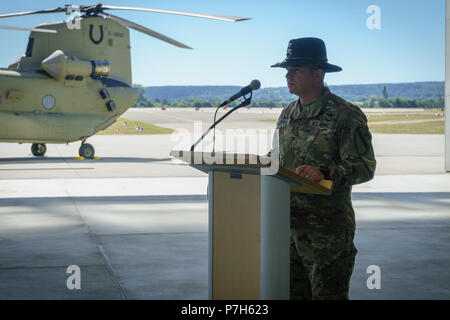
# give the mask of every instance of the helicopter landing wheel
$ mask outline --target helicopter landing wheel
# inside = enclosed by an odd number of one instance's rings
[[[37,157],[45,156],[43,155],[46,153],[46,149],[47,149],[45,144],[39,143],[33,143],[31,147],[32,154]]]
[[[86,159],[93,159],[94,157],[95,152],[94,148],[91,144],[87,143],[84,143],[80,146],[79,151],[79,155],[85,158]]]

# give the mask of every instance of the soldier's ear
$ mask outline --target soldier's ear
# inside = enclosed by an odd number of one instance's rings
[[[325,73],[323,69],[317,69],[313,71],[313,75],[314,79],[319,81],[323,81]]]

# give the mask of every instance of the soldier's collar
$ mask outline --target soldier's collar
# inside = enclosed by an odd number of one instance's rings
[[[296,103],[296,107],[292,115],[291,114],[291,118],[296,119],[303,117],[310,118],[316,117],[321,111],[325,105],[328,100],[328,98],[331,93],[328,87],[324,87],[324,89],[320,97],[311,105],[304,110],[301,110],[301,103],[299,98]]]

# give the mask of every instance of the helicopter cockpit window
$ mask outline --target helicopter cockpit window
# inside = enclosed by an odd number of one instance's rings
[[[26,57],[31,57],[32,55],[33,48],[34,42],[34,38],[31,38],[30,36],[26,51]]]

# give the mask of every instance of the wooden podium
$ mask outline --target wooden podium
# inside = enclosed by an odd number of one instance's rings
[[[250,155],[215,153],[217,154],[183,151],[172,151],[170,155],[184,161],[193,167],[209,174],[208,192],[209,210],[209,299],[289,299],[290,239],[290,192],[297,192],[326,195],[331,194],[331,181],[322,181],[315,183],[281,167],[271,171],[269,158]]]

